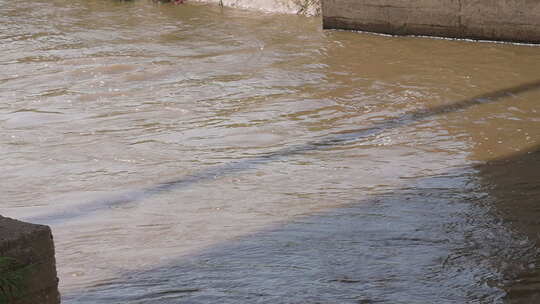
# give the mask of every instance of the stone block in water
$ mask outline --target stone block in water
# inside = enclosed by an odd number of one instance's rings
[[[0,216],[0,303],[15,304],[60,304],[60,296],[58,290],[58,280],[56,271],[54,245],[51,230],[48,226],[32,224]]]

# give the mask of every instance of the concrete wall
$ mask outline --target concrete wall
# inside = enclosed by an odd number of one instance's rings
[[[540,0],[322,0],[323,27],[327,29],[348,29],[400,35],[421,35],[460,38],[495,40],[536,43],[540,43]]]
[[[29,224],[0,216],[0,303],[19,304],[57,304],[61,302],[58,290],[58,282],[55,265],[54,246],[51,231],[48,226]]]

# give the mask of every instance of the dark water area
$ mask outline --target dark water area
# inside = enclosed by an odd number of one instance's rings
[[[509,282],[505,289],[507,294],[505,303],[532,303],[540,300],[540,265],[538,261],[538,249],[540,245],[540,223],[538,215],[540,211],[539,201],[540,189],[538,184],[540,180],[540,144],[525,152],[488,162],[477,167],[483,183],[493,200],[493,211],[502,224],[521,234],[523,238],[523,245],[527,242],[528,250],[521,256],[509,256],[504,266],[508,268],[509,275],[505,278]],[[531,261],[525,270],[516,267],[512,262],[524,257],[528,257]]]
[[[540,167],[540,48],[533,46],[385,36],[321,30],[320,19],[221,8],[217,6],[157,4],[151,1],[62,0],[23,2],[0,0],[0,214],[52,226],[54,234],[63,303],[533,303],[540,299],[539,221]]]

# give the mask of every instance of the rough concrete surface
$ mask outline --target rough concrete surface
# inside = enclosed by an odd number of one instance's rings
[[[311,16],[320,15],[320,0],[195,0],[193,1],[221,4],[225,6],[264,11],[277,13],[297,14]]]
[[[348,29],[398,35],[420,35],[462,38],[509,41],[531,43],[540,43],[540,0],[515,0],[511,1],[503,0],[322,0],[323,27],[329,29]]]
[[[0,303],[19,304],[55,304],[60,303],[60,296],[58,290],[58,281],[56,271],[54,248],[51,230],[48,226],[31,224],[0,216]]]

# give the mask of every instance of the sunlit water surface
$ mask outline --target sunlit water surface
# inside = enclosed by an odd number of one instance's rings
[[[150,1],[66,0],[0,1],[0,215],[51,225],[55,236],[57,260],[63,303],[532,303],[540,293],[540,265],[537,260],[540,207],[540,47],[414,38],[397,38],[338,31],[322,31],[319,19],[266,14],[199,5],[158,5]]]

